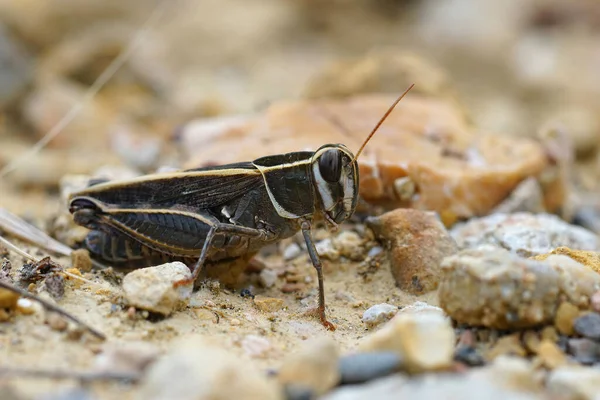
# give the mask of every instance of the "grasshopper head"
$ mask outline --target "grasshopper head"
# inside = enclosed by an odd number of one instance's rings
[[[311,161],[311,165],[313,177],[313,182],[321,200],[322,209],[335,223],[340,223],[348,218],[353,214],[357,204],[359,180],[358,166],[354,156],[347,147],[341,144],[328,144],[318,149],[314,154]]]

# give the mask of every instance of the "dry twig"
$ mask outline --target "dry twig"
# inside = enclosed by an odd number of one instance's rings
[[[0,366],[0,377],[38,378],[57,379],[72,379],[84,382],[97,381],[111,381],[115,380],[137,382],[141,377],[141,375],[137,373],[111,372],[77,371],[30,369]]]
[[[72,321],[88,330],[92,334],[101,340],[105,340],[106,336],[102,333],[61,308],[49,302],[38,296],[16,287],[4,281],[0,281],[0,287],[11,291],[18,294],[23,297],[31,299],[40,303],[44,307],[49,310],[57,313]]]

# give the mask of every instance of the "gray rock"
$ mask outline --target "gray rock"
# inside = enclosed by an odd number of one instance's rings
[[[573,356],[576,361],[582,364],[589,365],[596,363],[600,360],[600,344],[594,341],[587,338],[572,338],[568,339],[567,346],[568,353]]]
[[[341,378],[339,384],[357,384],[366,382],[383,377],[400,370],[403,364],[402,359],[396,352],[382,351],[380,352],[374,352],[358,353],[345,356],[341,358],[338,366]]]
[[[563,246],[580,250],[599,250],[600,242],[596,234],[583,228],[566,223],[555,215],[523,213],[506,214],[500,213],[481,218],[473,219],[465,223],[456,225],[450,232],[461,249],[474,248],[486,244],[490,244],[504,248],[525,257],[548,253],[555,248]]]
[[[581,316],[574,321],[574,330],[580,335],[590,339],[596,340],[600,340],[600,314],[594,312],[588,313]]]
[[[381,303],[383,304],[378,304],[371,307],[364,312],[362,318],[363,323],[369,328],[371,329],[389,320],[396,315],[398,311],[398,307],[385,303]]]
[[[165,315],[168,315],[178,309],[188,304],[192,291],[193,283],[184,286],[174,287],[174,283],[191,277],[191,273],[188,267],[184,264],[180,262],[174,262],[152,267],[139,269],[129,273],[123,279],[122,285],[126,302],[132,306]]]

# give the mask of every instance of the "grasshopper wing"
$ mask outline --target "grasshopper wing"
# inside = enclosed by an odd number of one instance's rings
[[[252,163],[237,163],[216,167],[203,168],[170,173],[158,174],[143,176],[135,179],[120,181],[111,181],[94,185],[72,195],[70,201],[71,205],[81,197],[92,199],[108,207],[130,208],[167,209],[175,206],[200,210],[220,206],[254,188],[264,184],[260,173]]]

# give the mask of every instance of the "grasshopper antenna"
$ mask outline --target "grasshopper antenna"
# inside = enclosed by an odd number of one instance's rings
[[[405,96],[414,86],[412,83],[395,101],[389,108],[379,121],[363,143],[356,154],[352,161],[357,160],[359,156],[369,141],[392,111],[395,107]]]
[[[173,4],[168,0],[160,0],[135,36],[130,42],[128,46],[118,55],[93,83],[85,94],[80,102],[74,105],[64,117],[60,120],[26,153],[10,162],[0,170],[0,178],[4,177],[16,169],[28,159],[36,154],[64,130],[64,129],[79,113],[84,106],[92,100],[101,89],[115,74],[125,63],[151,28],[162,16],[166,10],[167,6]]]

